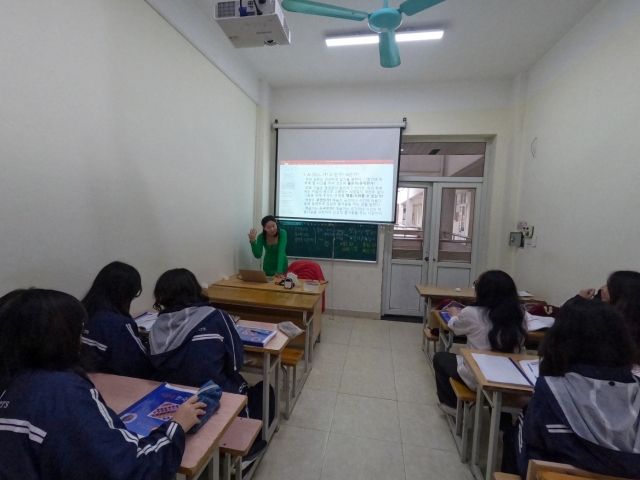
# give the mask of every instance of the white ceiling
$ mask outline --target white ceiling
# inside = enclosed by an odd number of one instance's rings
[[[360,22],[285,12],[285,16],[292,33],[292,45],[284,46],[237,49],[238,54],[246,59],[260,78],[266,80],[273,88],[367,83],[372,84],[443,82],[454,80],[510,79],[529,68],[538,60],[596,5],[599,0],[448,0],[412,17],[406,17],[399,30],[443,28],[446,36],[440,41],[403,43],[399,45],[403,65],[392,69],[385,69],[379,66],[378,45],[327,48],[324,43],[325,36],[369,32],[366,21]],[[332,4],[370,12],[382,7],[382,0],[328,0]],[[192,0],[213,23],[213,11],[216,0]],[[402,0],[390,0],[390,7],[397,7]]]

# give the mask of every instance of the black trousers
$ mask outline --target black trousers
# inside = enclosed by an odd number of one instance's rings
[[[459,375],[457,371],[457,355],[449,352],[439,352],[434,355],[433,362],[434,367],[438,398],[440,402],[453,408],[457,407],[457,398],[453,389],[450,384],[449,379],[451,378],[464,384],[464,382]]]

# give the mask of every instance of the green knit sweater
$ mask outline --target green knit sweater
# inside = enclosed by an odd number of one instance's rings
[[[250,242],[254,258],[261,259],[263,247],[265,251],[265,257],[263,263],[263,270],[267,276],[273,276],[278,273],[283,275],[288,267],[288,260],[286,254],[287,235],[285,230],[279,230],[278,240],[276,244],[272,245],[268,245],[264,237],[264,232],[259,234],[255,242]]]

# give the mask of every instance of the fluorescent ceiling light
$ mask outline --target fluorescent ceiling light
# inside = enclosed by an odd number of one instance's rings
[[[375,44],[379,43],[379,35],[375,34],[373,35],[359,35],[340,37],[326,38],[325,41],[327,46],[343,46],[354,45]],[[399,42],[429,40],[435,40],[443,38],[444,31],[440,30],[436,30],[432,31],[406,32],[396,33],[396,41]]]

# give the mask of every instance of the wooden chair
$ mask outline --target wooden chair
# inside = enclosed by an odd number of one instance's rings
[[[464,384],[450,378],[450,383],[457,398],[457,406],[455,424],[452,424],[452,421],[447,414],[447,418],[459,451],[461,462],[466,463],[468,459],[468,433],[472,425],[473,419],[470,413],[470,406],[476,402],[476,393],[470,389]]]
[[[295,404],[294,400],[298,394],[297,388],[296,367],[300,360],[304,354],[303,350],[292,348],[285,348],[282,353],[281,358],[281,368],[283,373],[283,377],[285,404],[285,418],[288,420]]]
[[[232,470],[234,470],[234,476],[235,480],[242,480],[242,458],[247,455],[262,427],[262,421],[248,418],[237,417],[231,425],[220,441],[220,452],[223,457],[223,480],[230,480]]]
[[[437,351],[437,347],[439,340],[439,335],[433,334],[430,328],[425,328],[423,333],[425,338],[425,349],[426,347],[425,353],[429,361],[429,365],[433,368],[432,364],[433,362],[433,357]],[[431,353],[431,349],[433,350]]]

